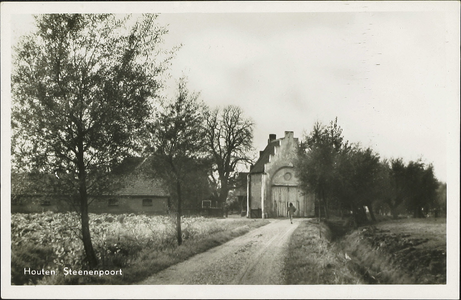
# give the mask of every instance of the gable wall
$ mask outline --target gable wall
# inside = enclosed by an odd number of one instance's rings
[[[252,174],[251,191],[251,208],[261,208],[266,217],[286,216],[286,208],[284,207],[288,201],[293,203],[297,208],[296,216],[308,217],[314,215],[314,202],[312,196],[303,194],[298,186],[299,182],[296,172],[295,165],[297,156],[298,144],[298,139],[294,137],[293,131],[286,131],[284,137],[278,140],[278,144],[275,148],[274,155],[271,155],[269,162],[264,165],[264,174]],[[287,172],[291,174],[291,178],[287,179],[284,177]],[[282,200],[282,205],[276,202]]]

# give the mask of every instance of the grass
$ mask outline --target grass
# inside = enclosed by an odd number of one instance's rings
[[[293,284],[446,284],[446,224],[445,219],[434,219],[408,219],[386,220],[354,230],[343,226],[343,221],[324,223],[318,224],[316,220],[304,220],[295,231],[290,241],[289,248],[289,254],[286,260],[286,284]]]
[[[304,220],[294,232],[289,243],[289,248],[287,257],[285,263],[286,284],[358,284],[363,283],[361,276],[353,269],[348,266],[348,261],[345,256],[338,252],[331,240],[332,234],[327,225],[323,223],[318,224],[316,220]]]
[[[367,278],[370,283],[389,284],[446,284],[446,224],[444,219],[411,219],[388,220],[371,226],[363,227],[347,235],[339,242],[339,246],[350,256],[357,269]]]

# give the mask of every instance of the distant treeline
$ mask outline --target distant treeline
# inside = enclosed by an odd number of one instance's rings
[[[432,164],[425,164],[421,159],[405,163],[402,158],[381,159],[378,153],[369,147],[365,148],[358,144],[352,144],[345,140],[342,130],[336,119],[328,125],[324,125],[317,121],[312,130],[300,143],[298,161],[299,175],[303,191],[315,194],[317,214],[328,218],[332,212],[339,212],[343,217],[345,212],[349,212],[355,224],[362,224],[368,221],[367,210],[372,220],[376,220],[375,213],[390,213],[396,219],[400,213],[410,214],[418,218],[426,217],[429,212],[436,216],[442,213],[446,213],[446,183],[439,182],[435,177]]]

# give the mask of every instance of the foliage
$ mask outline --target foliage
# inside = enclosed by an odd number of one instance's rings
[[[398,209],[403,207],[412,212],[414,217],[424,217],[422,209],[425,208],[427,212],[429,209],[437,206],[437,189],[439,185],[434,175],[432,165],[426,166],[421,160],[415,161],[410,161],[406,166],[401,158],[397,159],[392,159],[383,163],[384,168],[387,168],[387,175],[383,190],[384,200],[390,207],[393,217],[397,219],[398,213]]]
[[[53,269],[59,272],[65,267],[69,267],[73,269],[81,269],[86,267],[85,260],[85,254],[81,240],[82,236],[81,232],[78,228],[79,218],[76,213],[49,213],[23,214],[12,214],[12,240],[13,284],[29,284],[29,276],[23,274],[23,266],[39,269]],[[169,216],[155,216],[128,214],[117,215],[105,214],[90,214],[90,227],[96,253],[99,263],[99,267],[109,269],[127,267],[137,259],[141,252],[146,250],[153,252],[176,248],[176,232],[174,228],[175,219]],[[197,240],[218,232],[227,230],[226,223],[219,223],[215,220],[202,217],[181,218],[183,230],[183,240]]]
[[[439,186],[437,190],[437,196],[436,201],[434,204],[434,213],[436,217],[441,213],[446,214],[447,204],[447,184],[442,182],[439,182]]]
[[[221,110],[219,108],[207,111],[205,117],[205,128],[206,136],[205,141],[207,150],[212,160],[213,171],[210,175],[213,184],[218,187],[217,196],[219,203],[225,203],[230,190],[236,187],[236,183],[238,175],[238,166],[252,162],[248,152],[252,150],[253,130],[254,124],[251,119],[244,117],[242,108],[230,104]],[[214,174],[217,173],[217,179]]]
[[[126,156],[139,148],[135,138],[143,129],[145,120],[149,117],[153,102],[161,85],[160,76],[167,66],[172,54],[163,52],[158,46],[167,30],[155,23],[156,15],[145,15],[131,26],[127,25],[130,17],[121,18],[110,14],[43,14],[35,17],[36,31],[23,37],[17,46],[13,64],[12,85],[13,102],[12,119],[13,138],[12,143],[13,168],[21,172],[34,171],[43,174],[55,174],[59,180],[56,184],[69,195],[78,195],[80,205],[81,223],[87,257],[90,264],[95,265],[96,261],[88,228],[88,193],[97,194],[108,188],[110,181],[106,177],[109,170]]]
[[[398,209],[403,206],[413,213],[413,217],[420,217],[424,215],[423,211],[436,207],[436,203],[438,183],[433,173],[432,165],[427,166],[419,160],[409,162],[406,166],[402,158],[386,160],[381,160],[378,153],[374,152],[371,148],[363,148],[358,144],[349,145],[344,139],[341,129],[335,120],[328,127],[316,122],[311,133],[305,137],[299,148],[298,168],[300,181],[305,192],[315,194],[317,201],[318,215],[322,214],[319,208],[323,207],[327,218],[330,207],[351,211],[356,225],[364,224],[368,221],[365,208],[367,208],[372,220],[376,221],[373,204],[382,209],[384,202],[388,205],[392,213],[396,218]]]
[[[18,246],[19,245],[12,244],[11,267],[11,279],[12,283],[17,285],[32,284],[37,284],[38,281],[43,278],[43,275],[28,276],[24,276],[24,269],[29,268],[32,270],[50,270],[53,262],[53,249],[49,246],[43,246],[32,243],[30,244]]]
[[[303,190],[307,193],[313,193],[318,201],[317,205],[320,209],[322,205],[328,218],[329,200],[334,198],[331,193],[334,189],[337,183],[336,164],[338,157],[343,149],[347,150],[349,144],[343,140],[342,130],[337,123],[337,118],[334,122],[330,122],[329,126],[325,126],[318,122],[314,126],[312,132],[308,135],[304,137],[304,141],[300,144],[298,160],[297,164],[299,169],[298,173]]]
[[[148,144],[146,148],[146,153],[154,156],[155,166],[155,171],[159,175],[163,177],[169,186],[170,194],[174,200],[177,211],[177,239],[179,246],[182,242],[181,225],[180,219],[182,203],[186,186],[188,182],[193,182],[197,183],[197,175],[208,167],[204,148],[203,116],[205,107],[198,99],[199,95],[196,93],[190,93],[187,87],[187,82],[185,78],[181,78],[178,85],[178,94],[174,100],[165,104],[157,114],[155,122],[149,125],[149,136],[146,140]]]
[[[376,221],[371,203],[379,195],[379,174],[380,166],[379,157],[371,148],[363,149],[357,145],[351,147],[343,149],[337,157],[338,159],[336,163],[337,174],[335,188],[334,187],[335,197],[341,201],[341,206],[352,210],[355,218],[355,222],[360,223],[366,222],[366,216],[363,207],[367,206],[373,221]]]
[[[432,165],[425,166],[425,164],[420,161],[415,162],[411,161],[407,166],[407,175],[408,179],[407,184],[407,198],[405,204],[408,209],[413,212],[413,217],[422,218],[436,202],[436,192],[438,187],[438,183],[434,175]],[[425,209],[426,213],[423,212]]]

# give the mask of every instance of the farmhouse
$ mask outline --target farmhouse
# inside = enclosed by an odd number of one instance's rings
[[[315,204],[313,195],[304,195],[299,186],[296,170],[296,161],[298,146],[298,138],[294,138],[294,133],[291,131],[286,131],[284,137],[277,139],[275,134],[270,134],[267,146],[264,151],[260,151],[260,156],[256,163],[250,169],[247,179],[247,217],[286,217],[288,204],[292,202],[296,209],[295,216],[300,217],[309,217],[314,216]]]
[[[125,159],[112,175],[112,179],[117,182],[117,188],[112,192],[89,196],[89,212],[96,213],[137,213],[164,214],[168,212],[170,208],[170,197],[165,185],[161,180],[148,175],[148,158],[134,157],[130,157]],[[17,174],[12,174],[12,204],[11,209],[12,213],[18,212],[27,213],[48,211],[61,212],[72,210],[73,206],[78,204],[68,200],[72,197],[60,192],[57,188],[57,179],[54,175],[44,176],[38,176],[30,174],[21,175]],[[27,188],[21,189],[14,188],[15,184]]]
[[[138,213],[161,214],[169,213],[170,205],[170,200],[169,193],[163,181],[150,175],[148,168],[150,167],[149,158],[137,157],[130,157],[124,159],[120,166],[114,172],[116,182],[120,183],[119,187],[112,193],[110,194],[93,197],[95,200],[89,207],[89,212],[100,213]]]

